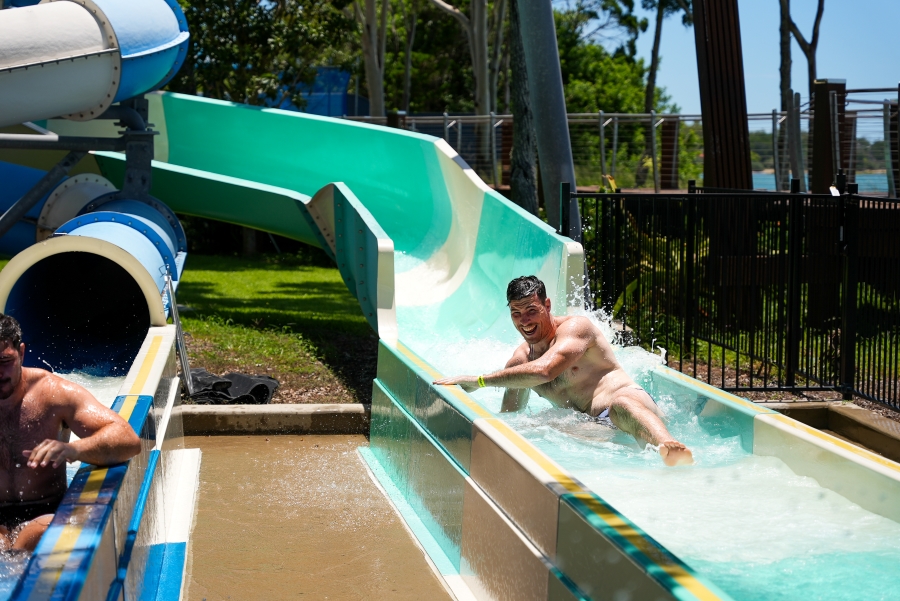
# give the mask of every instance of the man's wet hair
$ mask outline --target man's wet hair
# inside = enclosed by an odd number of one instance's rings
[[[0,343],[6,343],[17,350],[22,341],[22,335],[20,325],[16,319],[6,314],[0,314]]]
[[[531,297],[533,294],[537,294],[541,304],[546,300],[546,289],[544,283],[534,275],[529,276],[524,276],[513,279],[508,285],[507,290],[507,297],[508,305],[512,302],[522,300]]]

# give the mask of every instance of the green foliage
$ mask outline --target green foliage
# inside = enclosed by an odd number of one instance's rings
[[[458,23],[440,11],[427,0],[417,0],[417,22],[412,55],[410,113],[470,112],[474,110],[474,80],[469,52],[464,35]],[[406,11],[413,12],[412,0],[393,0],[392,20],[389,29],[385,60],[385,103],[388,108],[402,108],[405,51],[410,27],[410,16],[405,23],[398,3],[404,2],[408,4]]]
[[[311,83],[315,76],[314,66],[323,64],[346,65],[351,61],[353,49],[348,43],[348,34],[355,30],[355,25],[333,3],[322,0],[274,0],[263,2],[256,0],[179,0],[187,18],[191,34],[189,54],[180,72],[168,86],[168,90],[251,104],[263,104],[267,98],[278,103],[286,92],[298,107],[304,104],[296,90],[297,83]]]

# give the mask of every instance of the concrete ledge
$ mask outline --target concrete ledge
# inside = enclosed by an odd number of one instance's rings
[[[369,434],[370,409],[361,404],[277,404],[272,405],[182,405],[173,409],[173,415],[180,414],[183,421],[185,435],[336,434]]]
[[[816,429],[830,431],[894,461],[900,462],[900,423],[891,420],[858,406],[837,401],[822,402],[766,403],[762,405]]]
[[[900,423],[894,421],[855,405],[838,405],[830,406],[828,416],[829,429],[851,440],[855,441],[893,461],[900,462]]]

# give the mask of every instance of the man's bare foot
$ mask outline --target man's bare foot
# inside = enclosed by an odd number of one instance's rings
[[[674,440],[660,443],[658,451],[660,455],[667,466],[689,465],[693,464],[693,457],[691,451],[683,444]]]

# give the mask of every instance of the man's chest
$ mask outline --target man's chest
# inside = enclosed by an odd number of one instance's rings
[[[24,401],[20,406],[6,410],[0,411],[0,469],[8,470],[24,460],[23,451],[32,449],[43,440],[57,437],[59,430],[59,420],[51,414],[41,410],[28,401]]]

